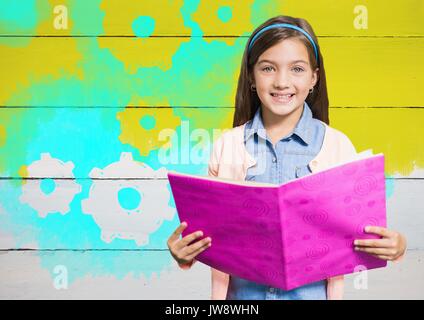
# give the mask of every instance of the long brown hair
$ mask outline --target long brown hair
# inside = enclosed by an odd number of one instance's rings
[[[313,91],[306,99],[306,101],[310,107],[314,118],[318,119],[329,124],[328,111],[329,104],[323,58],[321,54],[316,35],[308,22],[301,18],[297,18],[286,16],[278,16],[268,20],[255,29],[248,40],[244,51],[238,83],[235,102],[235,110],[233,122],[233,127],[241,125],[252,119],[258,108],[261,102],[256,92],[251,90],[251,86],[253,77],[253,68],[259,57],[266,50],[282,40],[290,38],[296,38],[302,41],[307,49],[312,70],[319,68],[318,79]],[[286,23],[295,25],[306,31],[312,38],[317,46],[318,54],[318,62],[316,58],[313,47],[309,40],[300,32],[289,28],[276,28],[268,30],[258,37],[249,52],[248,47],[251,40],[258,31],[267,26],[276,23]]]

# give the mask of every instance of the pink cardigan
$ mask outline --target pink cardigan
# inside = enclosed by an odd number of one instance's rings
[[[244,142],[244,124],[224,132],[219,139],[216,140],[214,144],[208,167],[208,175],[235,180],[245,180],[247,169],[256,164],[255,159],[247,152]],[[356,149],[346,135],[322,122],[326,129],[322,147],[320,151],[317,155],[308,165],[313,173],[320,171],[337,163],[349,160],[356,155]],[[229,281],[229,275],[211,267],[212,285],[212,300],[222,300],[226,298]],[[329,300],[342,299],[344,288],[344,275],[327,279],[327,297]],[[184,269],[190,269],[196,259],[191,264],[185,265],[178,265]]]

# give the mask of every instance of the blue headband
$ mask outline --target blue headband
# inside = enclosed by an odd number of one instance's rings
[[[280,27],[293,29],[298,31],[305,35],[312,45],[314,50],[315,55],[317,62],[319,62],[318,57],[318,51],[315,43],[311,36],[305,31],[301,28],[297,26],[291,24],[281,23],[276,23],[278,24],[273,24],[265,27],[256,33],[254,37],[251,40],[248,49],[249,53],[254,43],[259,36],[267,30]]]

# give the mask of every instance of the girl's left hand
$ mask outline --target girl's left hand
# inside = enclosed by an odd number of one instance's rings
[[[401,257],[404,253],[406,249],[406,239],[403,235],[398,232],[390,230],[386,228],[374,226],[368,226],[365,228],[365,232],[374,234],[382,236],[382,239],[367,239],[355,240],[355,250],[361,252],[365,252],[379,259],[393,261]]]

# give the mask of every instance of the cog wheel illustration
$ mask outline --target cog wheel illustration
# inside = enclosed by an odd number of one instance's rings
[[[176,131],[176,128],[181,125],[181,118],[174,115],[174,110],[171,108],[164,108],[160,110],[150,110],[150,108],[126,108],[122,111],[117,113],[117,118],[120,122],[122,131],[119,138],[122,143],[127,143],[136,148],[137,148],[142,156],[147,156],[151,151],[159,149],[169,142],[165,141],[160,141],[160,134],[164,127]],[[149,126],[149,121],[144,122],[146,119],[151,121],[153,125]],[[143,136],[143,140],[139,138]]]
[[[177,14],[181,9],[184,4],[183,0],[170,1],[160,2],[160,10],[156,1],[127,1],[124,6],[118,1],[102,1],[99,8],[104,12],[103,27],[105,34],[111,35],[135,35],[137,38],[127,39],[123,41],[117,41],[110,38],[98,38],[99,47],[103,49],[107,49],[117,60],[121,61],[130,73],[134,73],[141,67],[146,68],[157,67],[164,71],[169,70],[172,66],[174,55],[182,44],[190,41],[190,37],[161,38],[151,37],[156,36],[169,35],[171,25],[174,34],[190,34],[191,29],[186,24],[181,14]],[[161,54],[154,54],[159,51]]]
[[[72,179],[76,177],[72,173],[75,165],[70,161],[65,163],[59,159],[51,157],[50,153],[41,153],[40,160],[36,160],[27,167],[28,177],[35,178],[40,178],[51,177],[55,185],[53,191],[47,194],[42,190],[41,185],[44,179],[27,180],[22,188],[22,193],[19,199],[22,203],[27,204],[38,212],[39,217],[45,218],[49,214],[58,212],[63,215],[70,211],[70,205],[76,194],[81,193],[81,186]],[[69,180],[56,179],[54,178],[69,178]]]
[[[241,1],[221,0],[215,1],[208,0],[206,1],[201,1],[196,11],[191,16],[194,22],[198,24],[205,35],[215,35],[224,36],[229,34],[236,35],[245,35],[253,29],[253,26],[250,18],[252,14],[252,6],[255,1],[253,0]],[[218,40],[226,43],[232,47],[237,40],[237,37],[223,37]],[[216,38],[203,37],[204,41],[210,43],[213,41],[218,41]]]
[[[172,220],[176,209],[168,206],[171,195],[167,187],[168,182],[165,168],[154,170],[142,162],[134,161],[131,152],[122,152],[119,161],[112,163],[103,169],[95,168],[88,174],[92,178],[101,178],[94,181],[90,189],[88,198],[82,201],[82,209],[83,213],[92,215],[96,223],[100,227],[102,240],[107,243],[111,243],[115,238],[127,240],[134,240],[138,246],[146,245],[149,241],[149,235],[158,229],[162,224],[164,220]],[[139,204],[130,208],[123,206],[119,197],[120,192],[124,190],[131,190],[139,195],[141,200],[137,202]],[[140,180],[135,178],[145,178]]]

